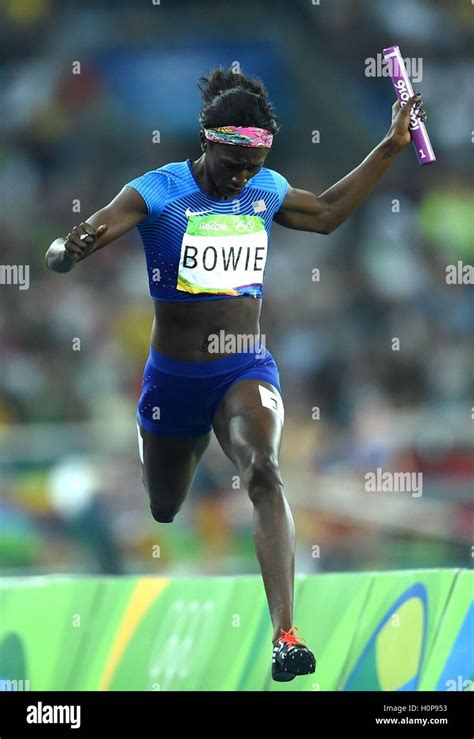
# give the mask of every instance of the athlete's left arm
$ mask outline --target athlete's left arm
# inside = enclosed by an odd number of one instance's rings
[[[392,124],[387,134],[374,150],[365,158],[361,164],[319,196],[307,191],[290,187],[280,209],[273,218],[276,222],[291,229],[329,234],[339,226],[358,208],[387,169],[397,154],[410,142],[411,138],[408,127],[410,120],[410,111],[415,104],[421,105],[420,96],[415,94],[401,109],[398,99],[392,108]],[[416,114],[420,116],[424,115],[424,110],[417,107]]]

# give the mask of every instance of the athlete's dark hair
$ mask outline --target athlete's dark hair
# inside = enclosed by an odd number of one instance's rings
[[[274,108],[269,99],[267,90],[263,82],[257,77],[248,77],[241,73],[234,73],[231,68],[227,70],[221,66],[214,69],[206,76],[201,77],[198,82],[198,86],[202,94],[203,104],[199,117],[200,124],[206,128],[213,128],[227,125],[244,126],[252,126],[266,129],[274,134],[281,128]]]

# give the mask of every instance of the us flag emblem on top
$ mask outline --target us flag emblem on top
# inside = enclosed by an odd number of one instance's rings
[[[254,213],[258,213],[263,212],[266,210],[266,206],[264,200],[253,201],[252,205]]]

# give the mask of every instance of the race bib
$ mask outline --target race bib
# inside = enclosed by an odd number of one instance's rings
[[[260,216],[242,215],[210,215],[206,216],[190,216],[187,229],[183,236],[176,289],[192,293],[209,293],[229,295],[238,295],[252,287],[261,288],[267,254],[268,240],[264,221]]]

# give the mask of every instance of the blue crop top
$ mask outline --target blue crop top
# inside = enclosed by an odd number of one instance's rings
[[[171,163],[146,173],[126,184],[138,191],[146,203],[148,214],[137,226],[146,256],[150,294],[153,300],[182,301],[252,296],[258,298],[262,296],[263,279],[273,215],[280,209],[289,187],[287,180],[277,172],[263,167],[233,200],[219,200],[205,193],[198,185],[189,159],[183,162]]]

